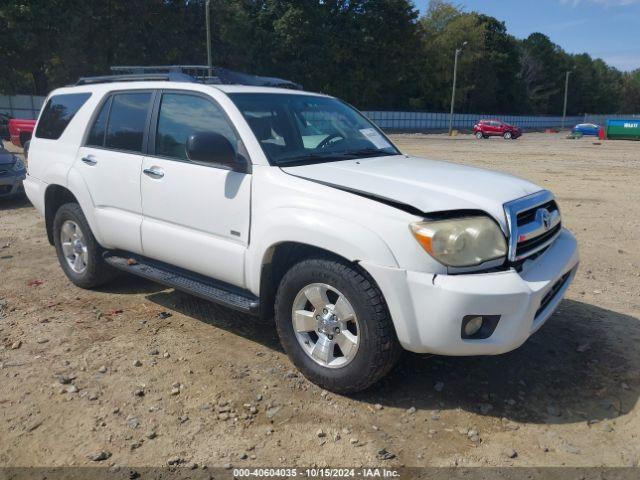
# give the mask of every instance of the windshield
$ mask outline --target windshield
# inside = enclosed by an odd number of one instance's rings
[[[398,155],[398,151],[378,129],[360,113],[337,99],[310,95],[267,93],[235,93],[229,95],[240,110],[250,126],[271,164],[280,166],[322,162],[387,155]]]

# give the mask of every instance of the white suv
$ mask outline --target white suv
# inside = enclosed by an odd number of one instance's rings
[[[525,180],[485,170],[403,155],[376,126],[349,105],[329,96],[285,89],[232,85],[208,85],[178,81],[103,81],[59,89],[50,94],[41,114],[31,143],[25,189],[32,203],[44,215],[48,237],[68,278],[80,288],[95,288],[112,279],[117,270],[127,271],[250,314],[274,317],[283,348],[306,377],[324,388],[343,393],[361,391],[391,370],[402,349],[448,355],[495,355],[517,348],[548,319],[561,300],[579,265],[574,235],[562,227],[560,212],[552,194]]]

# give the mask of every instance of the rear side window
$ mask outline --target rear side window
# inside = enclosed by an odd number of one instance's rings
[[[78,93],[74,94],[69,94],[55,95],[50,98],[45,106],[41,115],[35,135],[38,138],[57,140],[62,134],[75,115],[78,111],[90,97],[92,93]]]
[[[142,152],[143,137],[150,105],[151,101],[151,92],[140,92],[138,93],[128,93],[116,94],[112,97],[110,109],[108,116],[104,146],[111,149],[122,150],[134,152]],[[100,114],[96,121],[100,121]]]

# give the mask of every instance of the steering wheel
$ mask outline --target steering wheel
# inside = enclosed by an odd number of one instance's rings
[[[322,149],[328,146],[334,139],[339,138],[344,138],[341,134],[337,133],[332,133],[334,134],[331,134],[320,142],[316,148],[317,149]]]

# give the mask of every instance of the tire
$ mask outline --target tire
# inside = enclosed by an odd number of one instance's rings
[[[512,135],[510,131],[509,133],[508,131],[503,134],[503,138],[506,140],[508,140],[512,139]]]
[[[359,392],[374,384],[389,372],[396,364],[402,351],[383,297],[377,286],[351,265],[328,258],[305,259],[293,266],[284,276],[278,288],[275,303],[275,318],[278,334],[283,347],[290,359],[306,378],[324,389],[343,394]],[[344,320],[350,316],[342,314],[351,307],[353,322],[338,322],[343,331],[335,335],[325,335],[327,326],[314,316],[321,311],[315,308],[304,293],[308,288],[333,288],[332,292],[324,297],[334,304],[329,306],[328,317],[336,306],[334,319]],[[307,302],[304,310],[310,310],[308,319],[311,330],[307,333],[295,332],[293,311],[298,302]],[[326,342],[329,337],[334,338],[331,356],[338,355],[327,365],[312,357],[310,350],[316,349],[321,340]],[[348,347],[353,344],[344,341],[346,337],[357,338],[357,346],[351,355],[342,351],[341,345],[346,343]],[[338,299],[344,295],[346,303]],[[329,327],[332,333],[335,327]]]
[[[66,275],[73,284],[84,289],[91,289],[105,284],[117,277],[117,272],[104,262],[102,256],[103,250],[93,235],[80,206],[76,203],[68,203],[61,206],[57,211],[54,218],[53,227],[54,242],[59,262]],[[72,256],[82,256],[83,269],[79,261],[77,265],[72,266],[66,255],[65,251]],[[71,236],[77,240],[81,239],[80,243],[64,241],[63,237],[67,238]],[[76,226],[75,230],[72,225]]]
[[[479,131],[475,133],[475,137],[478,139],[482,139],[485,138],[482,132],[480,131]]]
[[[19,134],[19,139],[21,146],[25,147],[23,146],[30,140],[32,136],[32,133],[30,132],[24,132]]]

